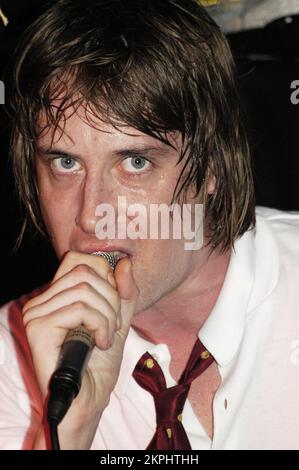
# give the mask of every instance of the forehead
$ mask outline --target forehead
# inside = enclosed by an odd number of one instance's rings
[[[75,108],[74,104],[67,108],[59,119],[57,119],[57,111],[59,107],[59,103],[56,99],[52,106],[51,113],[57,122],[49,122],[49,118],[45,111],[41,111],[38,116],[37,123],[38,135],[37,142],[38,146],[45,147],[50,147],[58,143],[67,146],[68,148],[78,146],[95,146],[104,145],[110,147],[121,146],[128,143],[146,145],[152,145],[158,148],[173,147],[179,152],[181,145],[181,134],[177,131],[169,132],[165,135],[170,145],[168,145],[157,138],[144,133],[137,129],[115,119],[111,122],[107,122],[107,118],[97,115],[89,109],[89,107],[83,104]]]

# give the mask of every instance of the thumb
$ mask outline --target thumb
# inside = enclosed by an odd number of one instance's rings
[[[114,276],[116,283],[117,290],[121,299],[121,309],[122,327],[129,328],[131,321],[136,309],[136,304],[139,294],[139,290],[134,279],[132,265],[132,263],[129,257],[127,257],[122,259],[118,262],[114,272]]]

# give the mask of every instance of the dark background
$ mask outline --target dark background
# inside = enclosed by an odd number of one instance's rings
[[[292,81],[299,80],[299,16],[282,18],[271,23],[264,28],[227,35],[237,64],[241,91],[245,109],[248,132],[252,150],[257,204],[287,210],[299,210],[299,161],[298,157],[299,139],[299,105],[293,105],[290,100]],[[21,226],[22,214],[15,194],[11,169],[8,156],[9,144],[9,122],[4,106],[0,106],[0,192],[1,226],[0,230],[1,272],[0,304],[31,290],[49,280],[55,271],[57,264],[55,256],[49,244],[39,236],[26,234],[21,247],[17,252],[13,252],[16,239]],[[42,0],[27,0],[23,2],[16,0],[0,0],[0,6],[11,21],[5,29],[0,20],[0,79],[7,72],[18,38],[27,25],[43,11],[47,2]]]

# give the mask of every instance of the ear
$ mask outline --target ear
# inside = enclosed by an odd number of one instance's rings
[[[216,188],[216,178],[211,169],[208,174],[207,192],[207,194],[211,195],[212,194],[215,192]]]

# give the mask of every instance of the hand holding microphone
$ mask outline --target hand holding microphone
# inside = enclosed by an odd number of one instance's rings
[[[58,426],[68,410],[73,400],[79,393],[81,386],[82,378],[85,372],[92,350],[96,344],[92,333],[88,331],[84,325],[81,325],[69,331],[62,346],[59,359],[58,366],[50,381],[49,390],[49,398],[47,404],[47,419],[50,426]],[[118,259],[116,253],[100,252],[93,253],[93,255],[100,256],[107,260],[111,268],[114,272]]]
[[[46,398],[50,379],[56,369],[64,340],[69,331],[82,325],[92,334],[96,347],[92,349],[86,372],[83,376],[81,390],[59,426],[59,436],[62,448],[90,448],[95,433],[102,413],[109,401],[110,395],[118,378],[124,347],[131,321],[135,311],[138,292],[132,273],[131,261],[128,257],[119,261],[114,274],[108,263],[100,257],[70,251],[63,260],[51,284],[47,290],[24,305],[24,322],[33,360],[34,367],[42,395],[42,400]],[[44,448],[43,432],[41,428],[34,448]]]

